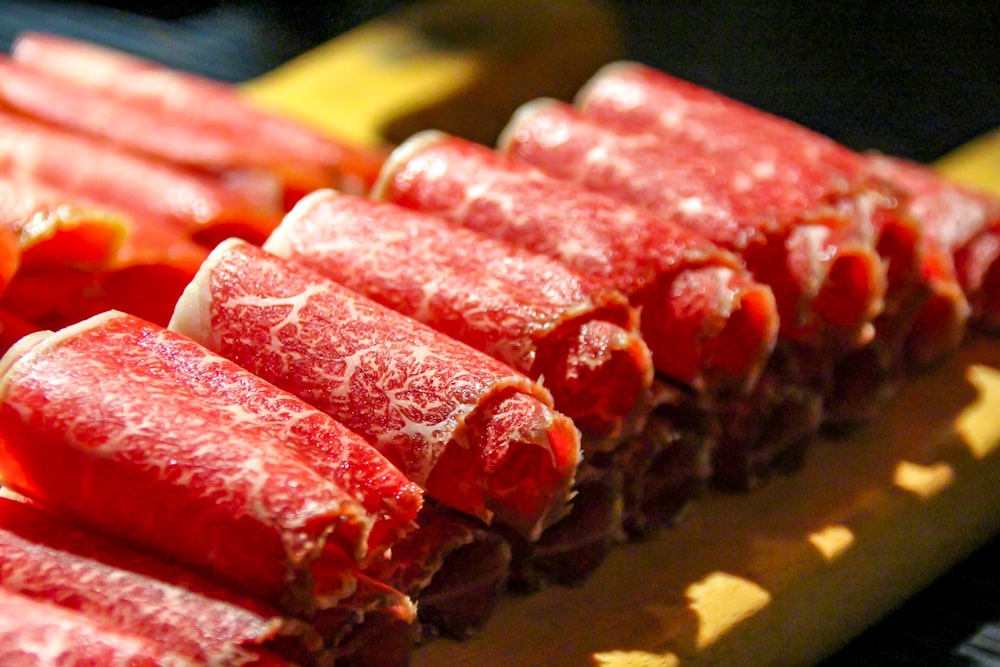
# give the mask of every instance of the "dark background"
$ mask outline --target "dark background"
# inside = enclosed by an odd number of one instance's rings
[[[927,162],[1000,124],[1000,2],[913,0],[907,3],[785,2],[608,0],[605,4],[617,17],[626,57],[639,60],[817,129],[857,149],[873,148]],[[413,5],[412,1],[371,0],[355,2],[288,2],[276,0],[183,0],[167,3],[108,0],[102,3],[0,0],[0,47],[6,49],[19,29],[41,29],[101,41],[175,66],[234,83],[249,79],[300,53],[370,19]],[[514,12],[532,11],[522,1]]]
[[[746,2],[715,0],[662,2],[621,0],[607,3],[624,43],[622,56],[647,63],[818,130],[856,149],[874,149],[927,162],[1000,125],[1000,2],[916,0],[906,3],[844,3]],[[0,47],[5,51],[20,30],[44,30],[107,44],[180,68],[232,83],[248,80],[311,48],[373,18],[408,8],[415,3],[378,0],[346,3],[257,0],[154,2],[73,2],[0,0]],[[1000,598],[1000,537],[843,650],[826,665],[1000,665]],[[522,1],[507,20],[528,20]]]

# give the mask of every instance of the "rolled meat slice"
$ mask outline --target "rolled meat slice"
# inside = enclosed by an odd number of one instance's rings
[[[0,175],[11,177],[20,174],[55,189],[131,215],[136,220],[156,219],[176,226],[197,242],[210,246],[234,235],[260,244],[279,222],[283,209],[277,193],[253,175],[246,174],[229,177],[192,170],[124,151],[104,141],[61,130],[0,110]]]
[[[359,564],[376,556],[410,528],[422,501],[421,492],[359,436],[310,406],[182,336],[123,313],[108,312],[59,331],[34,333],[11,348],[0,362],[0,473],[4,484],[37,502],[131,543],[207,573],[268,602],[295,611],[349,604],[367,585]],[[121,499],[143,499],[139,505]]]
[[[556,409],[570,417],[581,431],[584,452],[609,451],[639,432],[651,407],[652,364],[649,351],[636,330],[637,314],[621,293],[600,289],[553,259],[396,205],[319,190],[300,201],[265,244],[264,249],[293,260],[494,357],[533,378],[540,379],[553,396]],[[621,534],[621,488],[608,499],[608,487],[587,483],[574,487],[574,512],[543,535],[540,541],[516,550],[537,565],[535,557],[545,553],[546,569],[561,579],[569,579],[569,573],[589,572],[601,559],[581,556],[581,548],[595,542],[602,544]],[[445,624],[447,632],[462,632],[469,624],[462,614],[436,612],[421,598],[420,612]],[[445,594],[432,594],[440,602],[455,597],[453,581]],[[584,525],[584,535],[570,526]]]
[[[307,269],[235,238],[217,246],[180,300],[170,326],[307,401],[363,435],[434,500],[488,522],[496,519],[534,540],[546,526],[569,512],[568,497],[579,458],[579,433],[568,418],[552,409],[551,395],[539,385],[500,362]]]
[[[25,104],[38,102],[33,113],[59,116],[58,122],[80,126],[85,123],[98,134],[114,135],[116,139],[153,155],[211,170],[264,170],[278,174],[284,184],[286,206],[313,189],[329,187],[360,194],[367,192],[376,177],[383,156],[377,150],[365,150],[293,120],[258,109],[234,87],[170,68],[101,46],[40,33],[19,34],[11,50],[14,60],[50,77],[70,83],[100,109],[108,109],[108,115],[63,113],[73,106],[42,104],[42,84],[35,81],[37,96],[25,87],[19,97]],[[134,119],[137,125],[128,128],[125,119]],[[132,132],[145,127],[150,131]]]
[[[778,334],[778,317],[773,292],[750,277],[738,258],[688,228],[607,195],[547,176],[536,168],[481,145],[429,131],[406,141],[388,158],[374,196],[435,215],[557,258],[595,282],[624,292],[641,310],[641,330],[651,350],[660,385],[651,420],[642,438],[626,447],[618,458],[627,476],[626,524],[643,532],[643,526],[659,524],[685,505],[691,489],[701,485],[710,471],[728,485],[753,486],[768,462],[800,448],[818,429],[816,398],[793,381],[776,379],[770,356]],[[656,477],[675,483],[647,484]],[[655,476],[642,474],[642,470],[659,471]],[[680,386],[695,387],[693,394]]]
[[[933,251],[937,251],[944,271],[953,269],[971,308],[971,317],[976,324],[990,330],[1000,329],[1000,246],[1000,199],[996,195],[952,182],[930,168],[908,160],[872,153],[868,158],[868,166],[878,175],[898,185],[909,195],[906,204],[907,209],[920,225]]]
[[[712,393],[749,390],[761,372],[776,341],[778,322],[772,291],[748,277],[737,257],[687,229],[616,200],[549,177],[523,162],[516,162],[485,146],[430,130],[405,141],[388,159],[373,196],[410,208],[436,215],[489,235],[555,258],[601,287],[621,291],[642,311],[640,326],[658,374]]]
[[[289,660],[315,659],[323,647],[319,638],[312,635],[306,624],[283,616],[279,611],[181,568],[76,526],[41,509],[12,500],[0,499],[0,588],[79,612],[92,620],[158,644],[164,652],[204,665],[260,665],[285,663],[272,649],[278,650]]]
[[[0,228],[11,231],[17,243],[18,267],[2,296],[2,307],[41,328],[58,329],[109,309],[123,310],[165,326],[177,300],[207,255],[207,250],[195,244],[173,226],[149,219],[140,225],[126,214],[95,204],[85,197],[65,193],[21,174],[11,177],[0,177]]]
[[[691,142],[674,142],[653,131],[633,132],[607,126],[562,103],[541,100],[521,108],[505,132],[503,141],[509,153],[540,165],[550,173],[614,195],[693,228],[740,255],[756,279],[772,287],[781,317],[781,352],[774,360],[783,376],[818,393],[824,400],[824,423],[831,425],[855,424],[870,419],[898,387],[903,375],[903,344],[929,289],[918,269],[919,230],[896,207],[897,200],[884,189],[843,177],[831,180],[820,173],[815,183],[806,172],[799,187],[791,187],[803,158],[754,162],[774,166],[774,174],[761,166],[762,183],[755,185],[748,173],[731,165],[754,169],[738,156]],[[757,153],[767,154],[768,145],[749,133],[721,146],[758,146]]]
[[[638,315],[622,294],[598,288],[554,260],[402,207],[325,190],[316,192],[301,201],[263,245],[266,251],[298,262],[370,298],[488,354],[542,383],[553,395],[556,409],[572,418],[583,433],[583,449],[609,449],[622,437],[639,431],[653,372],[650,354],[637,330]]]
[[[651,132],[664,141],[675,162],[697,169],[702,168],[705,160],[711,160],[713,181],[729,196],[735,215],[745,218],[775,218],[778,226],[809,221],[818,214],[842,217],[862,235],[878,243],[886,233],[892,245],[919,235],[912,222],[899,214],[892,189],[885,189],[885,183],[865,177],[861,156],[822,134],[638,63],[619,62],[606,65],[578,93],[577,106],[582,113],[606,126],[629,132]],[[890,284],[916,269],[912,258],[906,255],[915,249],[883,245],[882,249],[895,264],[887,269]]]
[[[164,653],[155,643],[114,629],[95,621],[80,613],[5,590],[0,590],[0,665],[65,665],[69,667],[86,667],[92,665],[128,665],[132,667],[160,667],[164,664],[195,667],[195,663]]]
[[[874,247],[871,233],[857,219],[863,203],[871,207],[875,202],[856,200],[849,195],[801,209],[796,217],[776,215],[776,210],[787,203],[766,200],[770,193],[742,171],[719,162],[715,155],[698,145],[668,142],[655,132],[626,133],[584,116],[571,106],[552,100],[537,100],[520,107],[501,137],[501,152],[530,163],[554,176],[644,207],[657,216],[696,231],[718,245],[740,255],[756,279],[770,286],[777,301],[783,337],[799,341],[824,341],[828,345],[850,350],[870,341],[874,334],[873,319],[882,311],[885,279],[882,263]],[[755,210],[752,202],[740,203],[740,175],[747,180],[744,191],[761,195],[763,209]],[[809,192],[804,181],[796,194]]]
[[[884,310],[876,322],[875,349],[861,356],[883,355],[889,374],[893,366],[934,361],[954,350],[965,326],[967,311],[955,282],[922,239],[923,230],[913,218],[902,191],[871,170],[863,156],[814,131],[637,63],[612,63],[596,73],[578,94],[578,106],[584,114],[607,126],[628,132],[652,132],[661,140],[674,161],[690,166],[698,166],[691,156],[712,161],[712,179],[730,192],[734,210],[741,215],[794,219],[833,204],[837,216],[852,216],[866,233],[871,233],[877,249],[887,265],[887,285]]]

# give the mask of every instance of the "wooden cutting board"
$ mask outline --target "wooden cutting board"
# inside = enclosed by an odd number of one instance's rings
[[[706,494],[681,526],[647,542],[620,547],[581,588],[553,588],[532,596],[506,599],[480,636],[464,642],[440,640],[416,651],[416,667],[467,665],[792,665],[813,663],[836,649],[1000,531],[1000,341],[972,337],[949,363],[911,382],[876,422],[847,440],[817,443],[803,470],[749,495]],[[247,94],[266,106],[303,118],[352,141],[371,146],[388,145],[423,127],[436,127],[489,143],[517,105],[541,94],[568,98],[599,65],[618,56],[620,42],[612,19],[598,4],[585,2],[521,3],[478,1],[422,3],[415,12],[370,23],[244,86]],[[1000,191],[1000,133],[960,149],[940,162],[941,169],[955,178]],[[533,11],[531,21],[516,20]]]

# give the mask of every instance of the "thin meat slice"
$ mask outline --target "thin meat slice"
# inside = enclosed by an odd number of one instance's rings
[[[353,632],[342,636],[335,649],[327,653],[337,667],[406,667],[411,664],[411,655],[415,645],[419,638],[419,627],[414,621],[414,613],[412,609],[398,606],[391,606],[368,612],[362,624],[352,623],[350,618],[333,619],[335,627],[352,626]]]
[[[137,545],[217,577],[268,602],[293,610],[338,606],[364,588],[358,564],[379,554],[409,529],[421,503],[421,493],[362,439],[321,412],[186,338],[124,313],[108,312],[59,331],[33,334],[12,347],[0,362],[0,432],[3,436],[0,470],[5,485],[46,506]]]
[[[132,667],[186,667],[195,667],[197,663],[164,653],[155,643],[101,624],[80,613],[5,590],[0,590],[0,664],[30,667],[44,667],[52,665],[71,667],[88,667],[92,665],[128,665]]]
[[[249,141],[235,142],[232,137],[218,138],[211,132],[183,115],[117,96],[112,92],[87,88],[72,80],[34,69],[10,58],[0,56],[0,109],[70,133],[85,136],[152,159],[214,174],[231,174],[245,178],[248,184],[254,181],[261,185],[268,183],[271,190],[282,187],[280,179],[266,169],[266,165],[252,159],[258,155]]]
[[[494,356],[530,376],[540,378],[553,395],[556,408],[571,417],[583,432],[582,445],[586,453],[612,450],[635,436],[651,408],[652,368],[648,350],[634,332],[635,312],[621,294],[598,288],[557,261],[433,217],[390,204],[319,191],[300,202],[264,246],[268,250],[302,263],[376,300]],[[535,570],[561,581],[577,581],[596,566],[622,533],[622,485],[585,481],[574,486],[574,511],[545,532],[537,543],[517,543],[516,579],[527,580]],[[585,478],[622,478],[622,471],[605,470],[580,472]],[[638,475],[625,473],[639,485]]]
[[[69,266],[92,269],[103,267],[115,257],[128,231],[123,220],[110,211],[69,201],[57,191],[29,178],[16,176],[0,177],[0,227],[12,233],[17,240],[21,266]]]
[[[232,235],[261,243],[279,222],[283,208],[277,193],[257,187],[258,179],[245,175],[233,177],[196,171],[124,151],[107,142],[58,129],[0,110],[0,175],[14,177],[20,174],[55,189],[131,215],[138,220],[156,219],[176,226],[195,241],[210,246]]]
[[[100,268],[84,268],[68,264],[23,266],[16,274],[0,300],[0,306],[42,329],[59,329],[110,309],[121,310],[163,326],[168,322],[177,299],[208,253],[206,249],[165,230],[139,229],[131,232],[116,257],[108,264]]]
[[[925,232],[906,203],[906,192],[884,176],[873,171],[863,156],[816,132],[653,69],[633,63],[614,63],[600,70],[579,93],[577,103],[583,113],[606,126],[625,132],[650,132],[663,142],[672,159],[690,169],[702,169],[701,159],[713,167],[712,179],[731,194],[732,205],[737,214],[792,221],[832,205],[836,216],[853,221],[865,235],[870,235],[886,266],[886,288],[883,311],[875,321],[876,336],[871,347],[845,359],[833,373],[837,376],[833,392],[842,396],[883,393],[899,382],[906,367],[935,362],[954,350],[966,325],[967,309],[953,274],[923,237]],[[873,385],[859,392],[858,376],[849,377],[851,367],[874,369],[867,374],[881,375],[888,386]],[[847,416],[853,411],[845,404],[835,411]]]
[[[800,468],[810,447],[830,417],[828,400],[812,388],[789,380],[789,373],[782,367],[787,361],[783,357],[793,356],[792,366],[799,363],[798,351],[789,352],[779,345],[774,364],[768,368],[750,395],[716,408],[719,412],[718,444],[713,451],[711,480],[717,485],[730,490],[745,491],[760,487],[776,473],[791,473]],[[871,394],[863,394],[862,400],[871,401]],[[802,375],[797,370],[791,375]]]
[[[655,400],[647,430],[624,448],[620,460],[633,500],[626,509],[626,527],[670,522],[709,475],[709,459],[727,462],[718,470],[763,470],[759,462],[778,458],[786,448],[800,449],[816,420],[794,423],[787,415],[812,414],[815,400],[797,388],[797,378],[776,383],[771,355],[778,336],[779,320],[773,291],[750,276],[736,256],[682,225],[616,199],[549,176],[532,166],[478,144],[430,131],[405,141],[388,159],[374,195],[403,206],[438,215],[481,232],[553,256],[599,284],[622,291],[641,311],[641,331],[651,350],[664,401]],[[657,490],[652,476],[641,471],[654,469],[665,482]],[[769,376],[766,391],[756,388],[765,375]],[[752,457],[758,464],[732,465],[729,461],[747,461]],[[686,425],[676,434],[674,424]],[[749,479],[741,487],[757,483]]]
[[[299,203],[266,242],[263,249],[304,265],[360,293],[505,362],[530,377],[541,380],[554,397],[556,409],[570,417],[583,432],[584,449],[612,448],[619,439],[638,430],[654,372],[649,352],[637,330],[638,314],[620,293],[600,289],[552,259],[396,205],[325,191],[316,191]]]
[[[81,92],[110,112],[95,118],[74,118],[65,113],[63,123],[88,124],[93,132],[115,135],[118,140],[149,153],[210,170],[264,170],[277,174],[284,183],[286,206],[313,189],[329,187],[360,194],[368,191],[376,176],[383,157],[379,151],[363,149],[294,120],[258,109],[234,87],[170,68],[101,46],[39,33],[20,34],[12,48],[13,59],[35,70],[78,87]],[[138,127],[156,127],[152,133],[124,132],[118,118],[134,119]],[[57,110],[39,108],[39,113],[58,114]]]
[[[588,117],[614,127],[635,131],[652,131],[669,140],[671,145],[696,144],[703,147],[707,156],[729,151],[736,162],[719,165],[722,177],[746,196],[734,204],[756,213],[790,211],[808,206],[828,195],[836,180],[851,176],[858,167],[856,154],[830,139],[787,120],[764,112],[710,90],[638,63],[618,62],[606,65],[593,75],[577,95],[576,107]]]
[[[882,188],[868,187],[867,181],[819,176],[816,184],[806,178],[798,191],[762,167],[757,170],[764,182],[757,185],[740,167],[742,158],[692,142],[672,141],[653,131],[626,131],[586,117],[572,107],[553,101],[536,101],[519,110],[502,139],[508,153],[541,166],[551,174],[611,194],[690,227],[740,255],[756,279],[772,287],[781,317],[781,375],[823,396],[826,424],[855,423],[870,418],[902,379],[902,344],[928,291],[917,270],[918,231],[906,216],[898,215],[896,199]],[[720,145],[742,155],[735,147],[758,146],[759,138],[736,127],[737,139]],[[797,163],[774,159],[770,163],[775,174],[796,173]],[[858,376],[857,369],[866,367],[871,371]]]
[[[887,261],[888,299],[895,298],[894,290],[906,288],[906,281],[919,279],[915,245],[920,233],[897,206],[897,192],[880,179],[869,178],[860,155],[827,137],[796,124],[646,66],[619,61],[600,69],[577,95],[577,106],[582,113],[606,126],[632,133],[649,131],[657,136],[678,165],[696,170],[711,164],[713,182],[727,194],[735,215],[779,226],[809,222],[811,217],[833,215],[862,236],[872,239]]]
[[[432,217],[390,204],[319,190],[300,201],[265,244],[264,249],[293,260],[441,332],[466,343],[543,382],[553,396],[556,409],[570,417],[581,430],[584,452],[609,451],[639,432],[651,405],[652,364],[649,351],[636,330],[636,313],[620,293],[599,289],[554,260]],[[570,525],[585,524],[594,540],[603,541],[607,535],[620,534],[620,494],[602,503],[607,488],[576,484],[574,488],[574,511],[541,536],[539,545],[524,546],[520,552],[547,553],[548,569],[565,579],[568,572],[590,571],[600,558],[580,559],[580,537],[560,539]],[[421,597],[420,612],[454,635],[475,626],[476,615],[467,609],[445,612],[437,609],[456,595],[457,582],[438,579],[447,595],[433,593],[435,603]]]
[[[427,639],[442,633],[459,638],[469,637],[486,622],[506,588],[512,556],[510,544],[498,531],[489,529],[473,519],[429,502],[422,510],[418,520],[421,529],[411,533],[394,546],[391,557],[375,562],[367,569],[368,573],[402,591],[418,602],[418,615],[422,625],[422,638]]]
[[[622,291],[642,313],[640,326],[657,372],[676,381],[714,392],[749,391],[765,364],[776,340],[778,321],[772,291],[751,279],[735,256],[684,227],[608,197],[547,176],[523,162],[515,161],[485,146],[436,132],[426,132],[409,139],[390,156],[374,193],[378,198],[439,216],[478,231],[556,258],[601,287]]]
[[[95,274],[96,282],[70,303],[78,307],[64,309],[56,325],[77,321],[106,310],[124,311],[165,327],[168,323],[177,299],[207,256],[208,249],[191,241],[170,227],[143,224],[141,220],[129,219],[129,232],[113,261]],[[52,320],[43,320],[49,327],[53,326]]]
[[[170,326],[309,402],[366,437],[431,498],[488,522],[495,518],[532,538],[568,511],[568,494],[579,459],[579,434],[568,418],[553,410],[549,392],[502,363],[298,265],[235,238],[217,246],[179,302]]]
[[[18,266],[2,296],[2,304],[5,309],[39,328],[58,329],[109,309],[123,310],[162,325],[167,323],[175,302],[206,256],[207,250],[195,244],[173,226],[149,219],[140,224],[126,214],[94,203],[86,197],[70,194],[43,184],[23,174],[0,178],[0,229],[9,231],[17,243]]]
[[[552,100],[536,100],[519,109],[501,137],[501,151],[538,167],[554,177],[568,180],[646,208],[657,216],[689,228],[742,257],[756,278],[770,286],[777,301],[783,337],[811,343],[817,341],[842,349],[852,349],[870,341],[874,334],[873,320],[882,310],[886,281],[881,260],[875,249],[871,231],[859,223],[858,212],[871,201],[858,201],[847,194],[802,210],[794,217],[776,214],[790,203],[765,199],[770,193],[749,176],[696,143],[669,142],[653,131],[625,132],[585,116],[569,105]],[[746,192],[765,192],[760,202],[740,200],[740,177],[747,179]]]
[[[0,499],[0,588],[79,612],[95,621],[156,643],[166,652],[206,665],[264,665],[284,662],[267,647],[285,650],[288,659],[303,659],[319,653],[322,647],[319,638],[310,636],[308,627],[253,599],[242,596],[193,573],[76,526],[41,509],[12,500]]]
[[[0,282],[5,291],[17,274],[40,267],[71,267],[75,269],[92,270],[101,267],[116,255],[126,234],[125,226],[115,215],[88,207],[71,205],[56,192],[32,180],[18,176],[0,176]],[[39,292],[35,298],[43,297],[46,292]]]
[[[919,223],[931,248],[931,254],[938,259],[938,266],[931,265],[928,270],[935,276],[952,270],[969,302],[972,321],[991,331],[1000,327],[1000,248],[1000,199],[996,195],[952,182],[930,168],[907,160],[883,155],[867,155],[869,167],[878,175],[898,185],[909,195],[906,204],[907,210]],[[930,324],[934,318],[930,315],[922,320]]]

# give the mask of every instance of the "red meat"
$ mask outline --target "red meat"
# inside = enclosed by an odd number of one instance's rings
[[[375,562],[367,569],[368,573],[402,591],[418,601],[419,618],[426,628],[426,634],[442,632],[461,638],[468,637],[486,621],[498,602],[507,583],[511,558],[511,547],[499,533],[468,517],[429,503],[417,518],[421,529],[410,534],[394,546],[391,558]]]
[[[409,528],[421,504],[421,493],[362,439],[318,411],[184,337],[128,315],[109,312],[55,333],[35,333],[12,347],[0,364],[0,436],[0,473],[10,487],[28,497],[122,539],[221,578],[259,598],[293,609],[332,606],[351,597],[361,577],[355,563],[376,556]]]
[[[553,256],[601,286],[622,291],[641,312],[641,329],[659,377],[667,383],[681,383],[695,389],[695,396],[666,385],[661,395],[670,397],[654,408],[649,426],[638,442],[630,443],[619,457],[631,488],[639,489],[627,509],[626,523],[639,525],[673,515],[666,507],[680,509],[706,476],[710,457],[724,464],[714,468],[727,479],[761,472],[786,449],[798,451],[818,426],[816,400],[786,377],[776,382],[774,369],[767,370],[778,333],[778,314],[771,289],[751,279],[737,256],[688,228],[611,197],[547,176],[536,168],[480,145],[431,131],[408,140],[391,155],[373,194],[389,201],[446,218],[486,234]],[[640,472],[648,468],[670,483],[644,489],[653,478]],[[715,444],[724,425],[725,434],[717,451]],[[755,483],[741,478],[741,487]]]
[[[98,108],[108,108],[108,118],[66,115],[60,122],[90,127],[90,131],[107,135],[149,153],[206,169],[231,171],[262,170],[278,175],[284,185],[286,205],[315,188],[331,187],[357,193],[367,192],[377,174],[383,156],[377,151],[367,151],[292,120],[256,108],[233,87],[179,71],[100,46],[38,33],[20,34],[11,51],[15,60],[78,90]],[[149,132],[125,132],[127,120],[132,118]],[[45,114],[56,114],[60,105],[46,105]],[[54,94],[59,95],[57,84],[52,83]],[[114,122],[107,122],[113,112]]]
[[[847,350],[868,342],[874,335],[873,319],[882,311],[886,277],[869,230],[857,218],[868,202],[845,195],[817,202],[816,195],[828,192],[805,181],[785,199],[785,188],[765,188],[759,183],[782,169],[772,161],[749,164],[716,155],[695,143],[668,142],[656,132],[625,132],[585,117],[571,107],[554,101],[537,101],[521,108],[504,132],[502,151],[556,176],[644,207],[658,216],[686,227],[741,256],[756,278],[770,286],[776,298],[784,337],[807,342],[820,341]],[[743,155],[746,145],[733,143],[733,153]],[[781,214],[789,209],[797,211],[795,217]],[[743,193],[753,193],[751,200],[737,196]],[[801,208],[807,200],[816,205]]]
[[[649,132],[657,137],[670,161],[689,171],[711,165],[711,182],[729,195],[732,211],[743,219],[776,221],[778,225],[799,224],[818,214],[852,225],[866,237],[870,236],[887,266],[885,307],[875,323],[876,337],[872,348],[861,353],[864,360],[846,359],[844,366],[871,366],[874,357],[888,381],[898,383],[900,370],[909,363],[934,362],[954,350],[966,325],[967,310],[955,278],[922,238],[925,231],[914,219],[915,210],[906,204],[906,194],[882,175],[874,174],[864,157],[824,136],[803,127],[650,68],[632,63],[615,63],[600,70],[579,94],[578,103],[584,114],[606,126],[627,133]]]
[[[207,250],[189,240],[184,233],[173,226],[145,219],[141,224],[126,214],[95,204],[86,197],[69,194],[42,184],[23,173],[8,177],[0,177],[0,230],[9,231],[16,244],[18,265],[0,301],[5,309],[40,328],[61,328],[109,309],[122,310],[166,326],[177,299],[207,255]]]
[[[187,664],[182,659],[166,654],[154,643],[103,625],[78,612],[0,589],[0,664],[36,667],[55,665],[62,667],[89,667],[93,665],[107,665],[126,664],[132,667],[159,667],[167,660],[173,660],[172,664]]]
[[[970,304],[972,318],[979,325],[992,330],[1000,328],[1000,249],[1000,200],[994,195],[951,182],[928,167],[902,159],[879,155],[869,155],[867,164],[876,174],[895,183],[908,193],[907,209],[920,225],[930,246],[929,254],[938,259],[937,268],[929,262],[928,270],[932,276],[953,271]],[[932,322],[934,317],[924,317],[926,323]]]
[[[280,198],[269,188],[260,189],[258,179],[250,175],[234,178],[188,169],[121,150],[107,142],[60,130],[8,113],[0,112],[0,175],[10,177],[22,175],[69,195],[86,199],[104,207],[122,211],[144,223],[150,219],[173,225],[198,242],[211,246],[230,236],[237,236],[261,243],[278,223],[282,212]]]
[[[567,512],[568,493],[579,458],[579,435],[569,419],[553,410],[549,392],[504,364],[300,266],[235,239],[216,248],[178,304],[171,326],[307,401],[363,435],[433,499],[489,522],[494,517],[533,538],[547,525]]]
[[[775,341],[778,323],[772,291],[752,280],[743,270],[737,257],[685,228],[610,198],[548,177],[525,163],[513,161],[486,147],[438,133],[424,133],[406,142],[390,157],[374,194],[388,201],[440,216],[492,236],[556,258],[601,287],[622,291],[642,313],[640,326],[658,372],[674,380],[713,391],[748,390],[764,367]]]
[[[42,510],[14,501],[0,498],[0,588],[76,611],[99,623],[158,644],[163,651],[201,663],[216,665],[243,665],[284,664],[263,645],[276,646],[281,635],[305,634],[305,623],[284,618],[277,610],[235,593],[200,576],[74,526]],[[308,648],[320,649],[319,639],[306,639],[298,648],[301,655],[308,655]]]
[[[620,293],[599,289],[553,260],[492,239],[441,220],[393,205],[320,190],[299,203],[267,241],[264,249],[304,265],[379,302],[485,352],[533,378],[542,380],[554,397],[556,408],[570,417],[583,432],[585,448],[612,444],[637,430],[639,412],[652,381],[652,366],[649,352],[636,330],[638,315]]]

